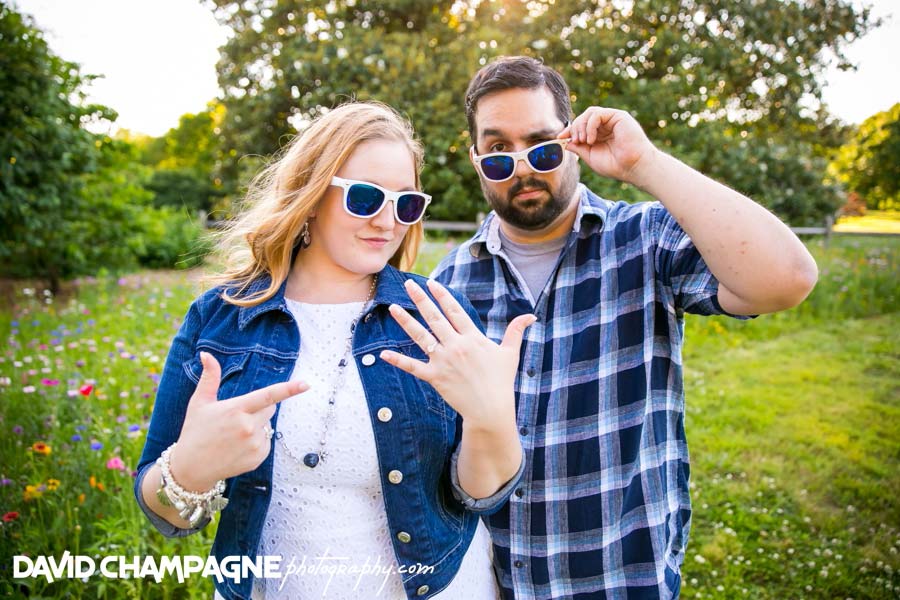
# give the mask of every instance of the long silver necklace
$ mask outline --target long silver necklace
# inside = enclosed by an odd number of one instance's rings
[[[378,277],[376,273],[373,279],[365,301],[359,314],[355,317],[350,326],[350,332],[346,340],[343,356],[338,364],[334,384],[331,388],[325,416],[323,420],[323,427],[318,450],[305,454],[301,460],[291,450],[282,436],[278,436],[283,449],[292,459],[305,465],[310,468],[314,468],[327,457],[326,444],[328,430],[336,418],[335,407],[336,395],[341,386],[349,360],[355,329],[359,320],[362,316],[373,297]]]

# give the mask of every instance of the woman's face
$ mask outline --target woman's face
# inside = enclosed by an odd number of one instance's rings
[[[361,218],[350,215],[343,209],[343,189],[332,185],[328,189],[310,221],[311,245],[305,252],[327,262],[336,270],[356,274],[368,274],[380,272],[397,250],[409,227],[396,222],[392,201],[373,217]],[[405,143],[395,140],[370,140],[360,144],[336,173],[339,177],[372,183],[393,191],[408,191],[416,189],[415,166],[414,159]]]

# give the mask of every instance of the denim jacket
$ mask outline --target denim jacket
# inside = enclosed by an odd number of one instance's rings
[[[474,501],[459,488],[455,470],[462,420],[430,385],[379,359],[379,352],[387,348],[424,361],[426,356],[387,312],[392,302],[406,308],[418,321],[425,323],[404,289],[404,280],[412,278],[425,288],[424,278],[386,266],[379,276],[374,300],[354,330],[352,349],[368,404],[381,474],[383,496],[394,552],[398,565],[434,565],[433,573],[403,574],[406,596],[428,598],[445,588],[453,578],[473,537],[479,515],[498,511],[521,478],[523,469],[492,497]],[[166,537],[182,537],[199,531],[208,521],[188,530],[176,527],[149,510],[141,495],[142,480],[162,451],[178,439],[189,400],[201,375],[200,350],[209,352],[220,362],[222,372],[219,399],[228,399],[290,378],[302,342],[295,320],[285,305],[283,284],[273,297],[253,307],[237,307],[220,299],[221,287],[209,290],[193,302],[170,348],[160,383],[135,486],[137,501],[153,525]],[[211,553],[221,562],[227,555],[255,558],[271,494],[275,439],[271,450],[259,468],[227,480],[225,495],[230,500],[222,515]],[[251,598],[252,579],[226,579],[214,582],[219,592],[228,600]],[[469,302],[461,294],[451,292],[481,329],[480,319]],[[404,474],[400,484],[389,483],[387,473],[398,468]],[[266,288],[270,281],[263,277],[250,286],[250,293]],[[382,407],[390,408],[392,416],[386,423],[375,416]],[[278,404],[270,425],[277,431]]]

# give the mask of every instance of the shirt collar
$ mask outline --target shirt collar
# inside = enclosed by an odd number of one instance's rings
[[[578,183],[579,201],[576,216],[573,225],[573,232],[584,238],[603,226],[607,216],[607,201],[593,193],[584,184]],[[485,250],[490,254],[496,255],[501,248],[500,229],[500,221],[495,212],[491,211],[469,243],[468,252],[477,259]]]
[[[407,276],[390,265],[386,265],[379,274],[372,306],[396,304],[408,310],[417,310],[416,306],[409,297],[404,286]],[[287,308],[284,296],[287,280],[286,278],[273,296],[262,302],[253,306],[240,307],[238,311],[238,326],[242,331],[248,323],[260,315],[270,311],[280,310],[286,312]],[[267,289],[271,281],[270,275],[266,274],[256,279],[248,285],[245,294],[250,295]]]

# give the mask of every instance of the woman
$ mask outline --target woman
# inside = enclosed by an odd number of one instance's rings
[[[499,509],[521,476],[523,455],[515,425],[513,386],[522,336],[534,316],[525,315],[513,321],[501,346],[485,338],[475,311],[464,298],[420,277],[396,270],[413,264],[423,233],[421,219],[430,198],[418,191],[422,152],[409,124],[385,105],[351,102],[316,119],[251,186],[250,205],[224,237],[225,256],[231,260],[217,286],[195,300],[173,342],[161,380],[135,487],[138,502],[153,524],[167,537],[184,536],[198,531],[221,509],[221,519],[211,553],[220,561],[227,556],[281,556],[281,579],[216,580],[217,597],[229,598],[429,598],[491,598],[498,594],[490,565],[489,543],[477,515]]]

